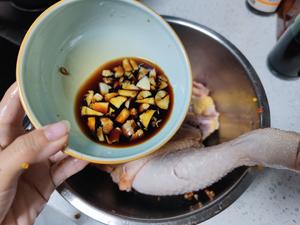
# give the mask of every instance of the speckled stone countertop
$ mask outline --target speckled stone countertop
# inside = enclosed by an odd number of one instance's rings
[[[248,10],[245,5],[245,0],[232,0],[228,1],[220,0],[212,0],[206,1],[202,0],[144,0],[144,3],[148,5],[162,15],[170,15],[184,18],[209,27],[220,33],[240,49],[242,53],[246,56],[257,72],[261,80],[266,91],[270,106],[272,127],[288,130],[300,132],[300,79],[291,81],[287,81],[281,80],[271,74],[266,65],[266,56],[274,45],[276,41],[276,16],[272,16],[264,17],[255,15]],[[292,172],[268,169],[264,169],[258,175],[254,181],[239,199],[221,213],[201,224],[208,225],[284,225],[300,224],[300,175]],[[71,218],[78,212],[71,207],[56,193],[54,193],[48,205],[44,210],[35,225],[61,225],[76,224],[95,225],[100,224],[83,217],[76,221],[67,219],[63,216],[58,214],[56,210],[63,212]]]

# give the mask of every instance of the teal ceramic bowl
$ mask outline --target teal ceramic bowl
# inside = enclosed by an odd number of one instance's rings
[[[35,21],[26,35],[21,46],[17,62],[17,80],[20,88],[21,100],[28,116],[35,127],[39,128],[47,124],[62,120],[68,120],[71,124],[69,145],[65,152],[74,157],[96,163],[112,164],[125,162],[142,157],[158,149],[170,139],[180,127],[186,115],[190,103],[192,86],[192,75],[189,60],[182,44],[175,33],[165,21],[154,12],[137,1],[129,0],[66,0],[59,2],[48,9]],[[138,145],[121,148],[107,147],[91,141],[81,130],[75,118],[75,97],[80,87],[97,68],[108,61],[123,57],[138,57],[147,59],[160,66],[168,77],[174,92],[173,110],[167,123],[154,137]],[[69,71],[69,76],[62,76],[59,70],[62,66]]]

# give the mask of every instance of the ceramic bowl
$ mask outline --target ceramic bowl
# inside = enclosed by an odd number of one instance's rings
[[[192,78],[190,65],[187,55],[181,42],[170,26],[157,14],[137,1],[127,0],[66,0],[59,2],[48,9],[36,20],[27,33],[21,46],[17,62],[17,80],[20,88],[21,100],[28,116],[35,127],[39,128],[47,124],[62,120],[68,120],[71,124],[69,145],[65,152],[74,157],[96,163],[114,164],[136,159],[151,153],[158,149],[172,137],[181,125],[186,115],[190,103],[192,86]],[[152,138],[138,145],[120,148],[104,146],[90,140],[81,130],[75,118],[75,97],[80,87],[97,68],[108,61],[122,57],[138,57],[147,59],[160,66],[168,77],[174,91],[174,101],[172,113],[166,125]],[[65,76],[59,72],[61,67],[67,68],[69,75]]]

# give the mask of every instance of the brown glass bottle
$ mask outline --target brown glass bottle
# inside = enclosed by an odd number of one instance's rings
[[[297,16],[300,12],[300,0],[284,0],[280,5],[277,11],[278,18],[277,19],[277,38],[279,39],[280,37],[289,26],[294,23],[295,20]]]

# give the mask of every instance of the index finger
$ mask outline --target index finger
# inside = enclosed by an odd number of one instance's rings
[[[15,82],[7,91],[4,96],[0,103],[0,145],[3,149],[4,148],[12,142],[13,140],[24,132],[22,125],[22,123],[25,113],[22,106],[19,97],[19,93],[18,86]]]

